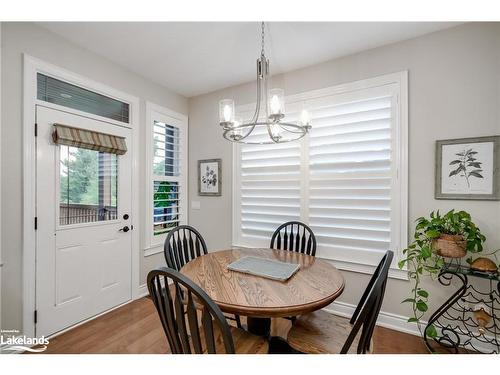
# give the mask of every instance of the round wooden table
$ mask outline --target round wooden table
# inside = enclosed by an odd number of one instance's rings
[[[233,249],[214,252],[198,257],[186,264],[180,272],[187,276],[202,288],[224,312],[253,317],[263,317],[267,318],[296,316],[323,308],[335,300],[342,292],[344,288],[344,279],[341,273],[330,263],[324,260],[307,255],[283,250],[234,248]],[[289,279],[284,282],[234,271],[227,269],[227,265],[244,256],[253,256],[272,259],[284,262],[301,264],[299,271]]]

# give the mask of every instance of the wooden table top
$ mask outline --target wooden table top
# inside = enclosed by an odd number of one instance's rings
[[[344,279],[341,273],[330,263],[324,260],[307,255],[283,250],[234,248],[233,249],[214,252],[196,258],[185,265],[180,272],[187,276],[202,288],[224,312],[257,317],[277,317],[294,316],[317,310],[330,304],[341,294],[344,288]],[[291,263],[301,264],[298,272],[285,282],[279,281],[228,270],[227,265],[244,256],[256,256]]]

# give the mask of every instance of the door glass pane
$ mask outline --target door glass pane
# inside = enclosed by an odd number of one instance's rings
[[[68,146],[60,146],[60,199],[59,203],[60,225],[74,224],[112,220],[117,219],[117,176],[118,164],[117,155],[108,153]]]

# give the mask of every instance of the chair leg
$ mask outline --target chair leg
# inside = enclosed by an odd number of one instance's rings
[[[240,317],[239,315],[235,315],[235,318],[237,325],[238,328],[242,329],[243,327],[241,323]]]

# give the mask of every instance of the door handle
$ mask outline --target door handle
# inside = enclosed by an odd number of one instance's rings
[[[124,232],[125,232],[125,233],[129,231],[131,229],[127,226],[123,226],[125,227],[119,229],[119,231]]]

